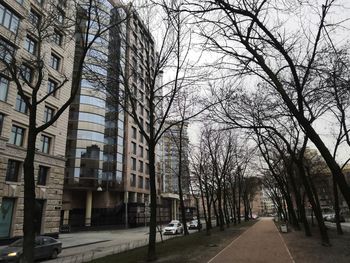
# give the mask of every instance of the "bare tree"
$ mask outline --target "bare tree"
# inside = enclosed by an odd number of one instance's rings
[[[327,18],[334,4],[334,0],[325,0],[322,5],[312,4],[295,5],[291,2],[259,1],[244,1],[232,2],[217,0],[219,1],[203,1],[192,3],[191,8],[185,11],[192,13],[199,22],[200,33],[206,40],[207,47],[221,56],[219,60],[223,68],[229,69],[230,76],[255,76],[266,84],[266,88],[276,93],[283,102],[287,110],[297,121],[307,136],[314,144],[320,152],[334,176],[336,183],[350,208],[350,188],[344,177],[341,168],[320,136],[312,125],[317,115],[325,109],[318,107],[315,98],[324,99],[319,91],[312,81],[316,61],[322,54],[320,47],[325,44],[325,38],[323,33],[328,25]],[[279,12],[287,11],[292,19],[298,19],[296,14],[303,8],[316,11],[315,16],[319,17],[317,26],[308,29],[302,27],[286,35],[285,27],[290,28],[288,23],[284,23],[277,19]],[[304,25],[302,20],[300,25]]]

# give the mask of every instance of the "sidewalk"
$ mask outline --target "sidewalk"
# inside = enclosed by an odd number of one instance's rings
[[[295,263],[290,254],[290,253],[271,218],[263,218],[253,226],[247,230],[238,237],[230,244],[207,263],[227,263],[231,262],[240,263],[259,263],[257,262],[265,263],[270,262],[279,263]]]

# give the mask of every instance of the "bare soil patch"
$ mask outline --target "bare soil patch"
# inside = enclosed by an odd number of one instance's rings
[[[292,230],[291,232],[283,234],[282,235],[291,253],[293,258],[296,263],[302,262],[311,263],[350,263],[350,233],[344,233],[344,235],[337,235],[336,231],[332,230],[328,231],[330,237],[330,241],[333,246],[328,247],[322,246],[321,243],[320,238],[317,227],[312,227],[312,237],[306,237],[303,231],[296,231]]]

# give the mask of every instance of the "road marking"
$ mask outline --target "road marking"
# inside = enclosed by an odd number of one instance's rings
[[[224,248],[216,255],[211,259],[207,262],[209,263],[211,262],[224,251],[234,243],[234,242],[238,240],[246,233],[251,229],[256,226],[256,224],[260,222],[260,219],[259,222],[256,223],[252,226],[245,230],[236,238],[228,245]]]
[[[290,251],[287,246],[281,234],[276,225],[277,224],[274,224],[279,235],[284,245],[285,249],[286,249],[289,256],[292,262],[292,263],[296,263],[295,262],[290,252]]]

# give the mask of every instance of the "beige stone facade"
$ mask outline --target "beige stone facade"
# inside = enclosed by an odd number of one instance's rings
[[[0,201],[3,214],[12,210],[11,216],[6,218],[10,222],[0,222],[0,228],[7,229],[0,232],[0,241],[22,235],[24,202],[23,195],[23,163],[26,152],[28,129],[28,115],[24,109],[19,109],[17,89],[13,82],[7,80],[6,75],[0,75],[1,80],[5,80],[1,87],[4,96],[0,97],[0,113],[2,117],[0,129]],[[62,201],[64,171],[65,163],[65,151],[67,131],[68,115],[68,109],[61,116],[56,123],[37,136],[36,147],[35,167],[36,197],[40,212],[36,220],[42,221],[36,224],[41,227],[37,232],[43,234],[57,234],[59,230]],[[47,94],[49,80],[58,85],[65,78],[69,79],[55,94],[50,96],[38,106],[37,125],[45,124],[46,111],[47,107],[55,113],[65,102],[69,98],[71,89],[71,78],[73,69],[74,43],[67,33],[60,31],[60,44],[46,40],[42,47],[43,58],[45,65],[43,71],[44,77],[38,93],[38,99],[43,98]],[[6,0],[1,2],[0,11],[0,39],[16,48],[16,61],[21,64],[21,59],[32,56],[26,48],[28,37],[35,40],[37,35],[29,30],[29,18],[32,12],[38,14],[41,19],[45,19],[46,5],[51,1],[43,1],[43,7],[34,0]],[[13,144],[14,127],[21,128],[22,138]],[[53,53],[60,59],[56,69],[50,67]],[[67,0],[67,6],[61,6],[63,12],[68,15],[69,9],[65,8],[70,4]],[[25,85],[24,90],[26,95],[30,96],[31,89]],[[47,144],[42,143],[43,134],[48,140]],[[16,174],[16,178],[9,179],[9,174]],[[16,26],[15,19],[19,20],[18,29],[14,30]],[[10,25],[3,21],[11,21]],[[10,171],[10,163],[14,169]],[[41,174],[39,183],[39,169]]]

